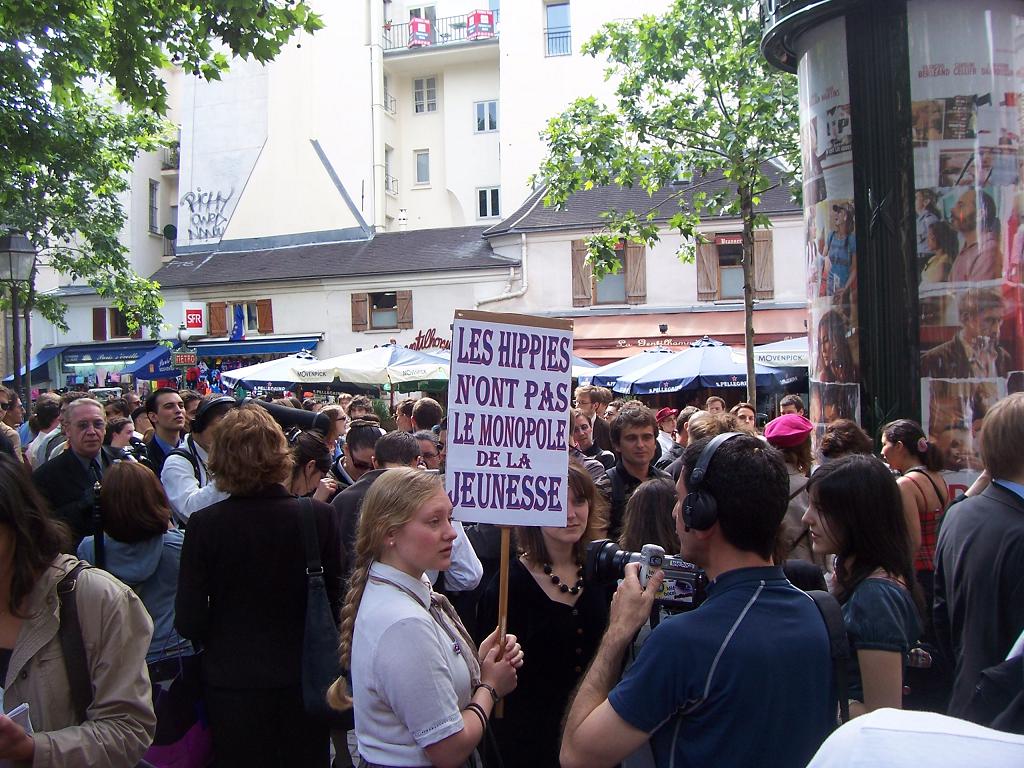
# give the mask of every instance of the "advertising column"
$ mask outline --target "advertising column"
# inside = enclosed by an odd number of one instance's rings
[[[809,331],[810,416],[820,433],[826,423],[841,417],[859,421],[859,354],[857,334],[857,247],[855,230],[853,158],[853,122],[850,108],[845,20],[840,16],[805,33],[800,39],[802,54],[798,64],[806,252],[807,293],[811,304],[811,324]]]
[[[916,255],[919,281],[922,423],[929,437],[940,447],[951,485],[967,485],[981,468],[978,435],[988,409],[1006,393],[1024,390],[1024,340],[1021,297],[1024,239],[1024,188],[1022,184],[1022,114],[1019,105],[1024,87],[1024,10],[1017,0],[990,0],[982,5],[954,0],[913,0],[907,4],[916,216]]]

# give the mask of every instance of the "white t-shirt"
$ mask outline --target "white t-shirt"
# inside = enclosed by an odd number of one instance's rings
[[[929,712],[906,711],[884,708],[853,719],[834,732],[823,744],[806,768],[951,768],[975,765],[990,768],[1019,768],[1024,765],[1024,736],[997,731],[962,720]]]
[[[360,754],[367,762],[390,766],[425,766],[431,763],[423,749],[461,731],[464,726],[461,710],[469,703],[472,694],[469,669],[461,654],[475,651],[458,643],[429,614],[430,588],[428,583],[382,563],[373,562],[354,625],[351,655],[352,696],[354,703],[355,727]],[[374,577],[398,584],[415,595],[416,599],[393,585],[379,581]]]

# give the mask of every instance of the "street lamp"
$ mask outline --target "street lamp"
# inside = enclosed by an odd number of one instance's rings
[[[35,248],[24,234],[16,232],[8,232],[0,236],[0,281],[9,282],[11,291],[12,335],[14,378],[15,389],[24,404],[30,404],[30,394],[23,391],[18,303],[20,284],[28,282],[31,278],[37,254]]]

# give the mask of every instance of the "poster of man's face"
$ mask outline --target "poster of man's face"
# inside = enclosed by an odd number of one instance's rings
[[[952,471],[979,471],[983,468],[980,457],[979,437],[987,412],[1006,392],[1005,380],[1000,379],[985,381],[958,381],[922,380],[922,400],[925,417],[924,429],[939,450],[943,463],[943,468]]]

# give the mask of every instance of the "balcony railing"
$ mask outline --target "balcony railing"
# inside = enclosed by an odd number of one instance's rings
[[[385,173],[385,191],[390,194],[394,195],[398,195],[398,179],[395,177]]]
[[[547,57],[564,56],[571,55],[572,51],[571,38],[571,27],[558,27],[545,29],[546,45],[546,50],[545,54]]]
[[[163,258],[174,258],[176,254],[176,241],[177,240],[165,237],[163,244]]]
[[[178,170],[180,162],[180,145],[177,141],[169,146],[165,146],[161,148],[161,166],[162,170]]]
[[[406,50],[411,48],[443,45],[467,41],[484,40],[498,37],[497,27],[498,11],[492,11],[494,26],[492,30],[471,29],[468,15],[464,15],[438,18],[432,22],[429,36],[424,40],[412,40],[409,23],[385,25],[382,37],[383,51]]]
[[[383,95],[383,104],[385,111],[391,115],[397,115],[397,101],[396,97],[386,92]]]

